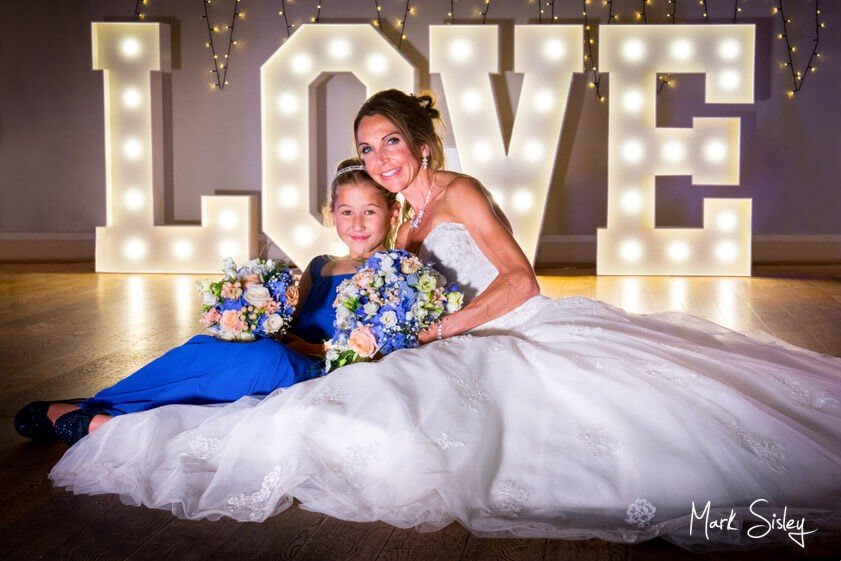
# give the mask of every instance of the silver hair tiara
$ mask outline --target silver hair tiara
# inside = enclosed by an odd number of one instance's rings
[[[334,177],[334,180],[343,174],[355,171],[365,171],[366,169],[365,165],[361,164],[356,164],[354,165],[347,166],[337,171]]]

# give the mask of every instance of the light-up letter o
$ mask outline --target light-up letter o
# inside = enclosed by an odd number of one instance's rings
[[[751,256],[751,199],[704,199],[704,228],[655,228],[655,175],[691,175],[694,184],[735,185],[739,179],[740,118],[694,118],[692,128],[656,128],[656,107],[657,73],[706,73],[706,101],[710,103],[752,103],[754,96],[754,25],[703,25],[634,26],[613,25],[601,27],[600,70],[610,73],[608,185],[608,228],[598,229],[597,274],[686,275],[750,275]]]
[[[441,75],[461,167],[467,173],[482,180],[511,222],[514,234],[527,256],[533,260],[537,249],[546,197],[550,183],[572,75],[582,70],[582,26],[515,26],[515,72],[525,74],[507,154],[504,146],[498,112],[489,74],[500,72],[498,57],[498,26],[430,26],[430,71]]]
[[[395,88],[410,92],[415,88],[415,69],[369,24],[320,24],[304,25],[261,66],[262,178],[262,222],[265,233],[299,266],[304,266],[313,255],[333,252],[338,240],[333,229],[325,227],[315,215],[313,207],[319,190],[326,186],[317,184],[317,155],[314,151],[315,143],[314,93],[317,86],[330,73],[352,72],[366,87],[369,95],[384,89]],[[352,146],[351,122],[340,132],[347,135],[349,150]]]
[[[106,170],[106,227],[96,227],[96,270],[102,272],[219,272],[223,258],[230,256],[241,262],[257,252],[256,196],[203,196],[201,207],[202,226],[155,226],[156,209],[162,209],[161,201],[154,201],[152,119],[152,95],[160,99],[161,91],[152,91],[150,71],[170,72],[170,43],[169,26],[157,23],[109,23],[96,22],[92,24],[93,69],[103,71],[104,88]],[[228,227],[233,221],[238,225],[233,229]]]

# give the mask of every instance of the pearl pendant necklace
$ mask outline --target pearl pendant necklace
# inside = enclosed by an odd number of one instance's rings
[[[420,225],[424,217],[426,209],[429,203],[431,196],[432,188],[434,184],[434,176],[433,180],[425,197],[424,203],[422,208],[418,211],[417,216],[410,221],[410,230],[416,230]]]

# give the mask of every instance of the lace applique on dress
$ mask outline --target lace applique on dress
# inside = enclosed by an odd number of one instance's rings
[[[837,407],[840,401],[823,392],[819,397],[813,396],[813,392],[806,388],[797,380],[790,376],[778,374],[774,376],[776,381],[789,389],[791,398],[802,405],[814,409],[822,409],[825,407]]]
[[[720,423],[728,432],[733,439],[754,455],[771,469],[776,472],[781,473],[786,472],[784,446],[779,442],[756,433],[748,432],[738,424],[735,420],[728,424]]]
[[[666,363],[648,363],[644,370],[647,375],[672,383],[677,386],[684,386],[700,377],[697,373],[676,368]]]
[[[656,507],[650,502],[642,498],[638,498],[627,508],[625,522],[638,528],[643,529],[649,526],[655,515],[656,511]]]
[[[259,521],[265,518],[266,514],[267,503],[274,491],[280,483],[281,475],[284,470],[280,465],[274,467],[272,471],[264,477],[260,490],[251,494],[241,494],[229,497],[227,500],[228,510],[232,511],[241,510],[245,510],[249,512],[249,519],[253,521]]]
[[[314,394],[310,400],[310,404],[312,405],[335,404],[342,403],[342,394],[340,390],[333,388],[329,388],[325,390]]]
[[[585,442],[588,446],[592,455],[596,457],[604,457],[614,453],[619,450],[622,446],[620,442],[610,436],[607,429],[603,428],[592,428],[582,432],[577,436],[578,440]]]
[[[452,374],[448,374],[448,378],[457,386],[460,395],[462,399],[462,404],[470,410],[478,412],[481,403],[489,401],[490,397],[488,393],[485,389],[482,380],[478,377],[475,374],[469,383],[467,381]]]
[[[461,447],[466,444],[462,441],[455,440],[450,438],[447,434],[442,432],[440,437],[434,439],[434,440],[441,450],[446,450],[450,448]]]
[[[376,457],[376,446],[351,446],[346,449],[341,460],[341,471],[348,479],[352,479],[360,472],[368,466]],[[362,484],[356,483],[352,483],[354,488],[360,488]]]
[[[482,512],[487,515],[504,515],[516,517],[524,507],[529,499],[529,492],[523,488],[519,487],[511,480],[507,480],[500,485],[495,493],[495,499],[490,506],[485,508]]]
[[[216,438],[212,438],[201,436],[196,438],[195,438],[188,443],[190,450],[189,456],[196,459],[203,460],[207,460],[218,451],[221,444],[221,440]]]

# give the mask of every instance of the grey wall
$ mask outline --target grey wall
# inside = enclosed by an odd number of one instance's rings
[[[91,69],[90,22],[131,18],[134,0],[33,0],[12,3],[6,0],[0,41],[0,234],[89,234],[105,221],[102,74]],[[748,106],[703,104],[703,79],[699,76],[676,76],[676,85],[658,96],[660,126],[689,126],[693,116],[742,116],[742,178],[739,187],[691,187],[688,177],[658,179],[658,226],[700,226],[703,196],[753,197],[754,235],[841,235],[841,195],[837,186],[841,170],[841,121],[838,105],[841,76],[841,10],[836,2],[821,3],[827,27],[822,34],[820,66],[796,96],[789,100],[790,76],[782,66],[785,44],[776,38],[781,23],[771,10],[776,0],[744,1],[740,21],[757,23],[756,103]],[[166,164],[167,220],[179,222],[199,220],[201,195],[230,190],[260,191],[259,67],[281,44],[286,35],[277,0],[243,0],[240,6],[246,17],[237,24],[238,46],[234,48],[228,78],[231,83],[222,92],[210,89],[210,58],[198,0],[149,0],[147,21],[164,21],[172,25],[174,63],[172,73],[162,78],[171,110],[164,108],[167,143],[159,150]],[[597,102],[582,74],[573,83],[544,224],[544,235],[591,235],[606,222],[607,105]],[[325,173],[352,150],[351,122],[365,89],[351,76],[335,76],[323,88],[325,124],[320,165]],[[438,78],[428,74],[428,25],[443,23],[451,2],[447,0],[416,2],[416,14],[408,20],[402,53],[419,68],[421,86],[431,86],[447,109]],[[810,50],[814,18],[813,1],[797,0],[786,4],[795,25],[791,33],[797,45],[796,65],[803,66]],[[321,22],[366,22],[374,17],[371,0],[324,0]],[[494,0],[487,22],[503,25],[536,23],[536,3],[525,0]],[[455,2],[459,23],[480,23],[483,0]],[[508,71],[508,105],[501,108],[504,128],[510,129],[520,80]],[[394,26],[406,4],[401,0],[382,0],[383,14],[392,38],[398,36]],[[581,23],[580,1],[557,1],[556,13],[561,23]],[[287,2],[291,21],[302,23],[315,13],[315,0]],[[700,4],[693,0],[679,2],[678,23],[703,23]],[[733,3],[729,0],[708,0],[712,22],[730,22]],[[215,0],[211,5],[211,20],[223,26],[229,18],[233,0]],[[614,1],[622,23],[630,22],[639,1]],[[649,7],[649,22],[662,22],[665,0]],[[594,1],[591,14],[607,22],[607,10]],[[216,34],[223,45],[227,35]]]

